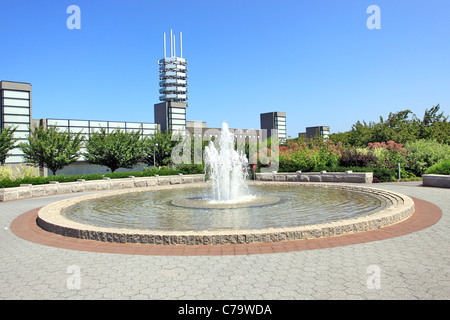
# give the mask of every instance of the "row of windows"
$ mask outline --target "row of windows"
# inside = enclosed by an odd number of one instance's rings
[[[16,144],[26,142],[30,134],[30,93],[25,91],[17,91],[3,90],[3,95],[1,115],[2,127],[9,127],[16,128],[12,138],[17,139]],[[5,160],[5,164],[23,162],[23,151],[17,147],[8,152],[8,156]]]
[[[118,128],[123,129],[148,129],[157,130],[157,124],[149,123],[122,122],[112,121],[102,121],[80,120],[73,120],[51,119],[47,119],[47,126],[52,126],[52,125],[64,127],[68,127],[73,128],[71,127],[88,128],[86,129],[93,128],[99,128],[114,129]]]
[[[286,138],[286,118],[284,117],[275,117],[275,128],[279,129],[278,130],[278,137],[281,138]]]
[[[83,136],[87,136],[91,133],[98,132],[100,132],[101,128],[96,128],[90,127],[92,128],[71,127],[56,126],[58,130],[63,132],[80,133],[85,135]],[[118,128],[108,127],[110,128],[106,128],[108,134],[109,133],[110,133],[117,129],[119,129],[123,130],[127,132],[134,132],[138,131],[144,135],[152,135],[156,133],[156,129],[145,129],[137,128],[139,129],[130,128],[124,129],[126,128]]]

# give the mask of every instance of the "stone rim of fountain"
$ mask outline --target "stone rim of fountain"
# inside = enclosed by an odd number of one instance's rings
[[[61,213],[63,209],[81,202],[119,194],[150,191],[156,191],[165,189],[193,187],[204,187],[205,183],[197,184],[177,185],[118,190],[68,199],[50,204],[40,209],[36,221],[39,226],[46,231],[68,237],[106,242],[121,243],[132,243],[162,245],[208,245],[258,243],[323,238],[368,231],[388,226],[403,221],[412,215],[414,211],[414,201],[409,197],[399,193],[369,187],[328,183],[274,182],[250,182],[250,184],[261,185],[274,185],[331,188],[368,193],[384,200],[386,205],[384,209],[373,214],[365,216],[318,224],[295,227],[243,230],[195,231],[158,231],[117,228],[109,228],[83,224],[65,218]]]

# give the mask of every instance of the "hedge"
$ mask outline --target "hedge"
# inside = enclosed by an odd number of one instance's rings
[[[47,177],[29,177],[12,180],[8,178],[0,180],[0,188],[18,187],[22,184],[31,184],[33,185],[46,184],[52,181],[57,181],[61,183],[66,182],[73,182],[79,179],[90,180],[100,180],[106,177],[113,179],[126,178],[130,176],[143,177],[154,176],[155,174],[163,176],[181,174],[200,174],[204,173],[203,165],[180,165],[177,169],[164,167],[160,169],[154,168],[150,169],[146,168],[142,171],[130,172],[119,172],[99,174],[67,175],[58,175]]]

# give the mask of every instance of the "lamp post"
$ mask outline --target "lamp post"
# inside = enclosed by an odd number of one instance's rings
[[[156,142],[154,145],[154,155],[153,153],[154,161],[154,165],[156,168],[156,161],[155,150],[158,145]]]

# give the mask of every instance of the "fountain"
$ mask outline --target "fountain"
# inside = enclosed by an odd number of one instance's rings
[[[245,155],[242,151],[240,153],[234,149],[234,135],[229,131],[227,122],[223,122],[221,134],[219,141],[219,149],[216,148],[212,140],[205,149],[205,164],[210,176],[212,187],[212,198],[211,203],[234,203],[254,198],[249,193],[246,181],[247,177],[247,169],[248,161]]]
[[[210,141],[209,145],[205,148],[205,170],[209,178],[211,187],[210,194],[203,195],[199,197],[185,197],[173,199],[170,203],[175,206],[202,209],[226,209],[252,207],[259,207],[277,203],[280,199],[276,196],[266,195],[262,197],[250,191],[247,181],[248,174],[247,169],[248,163],[248,159],[243,151],[239,152],[234,147],[235,141],[234,134],[230,131],[227,123],[223,121],[221,134],[217,148],[214,142]]]
[[[119,190],[69,199],[50,204],[39,211],[37,222],[45,230],[71,237],[112,242],[133,242],[155,244],[210,244],[266,242],[303,239],[365,231],[378,228],[403,220],[413,212],[414,206],[411,199],[403,195],[377,189],[339,184],[288,182],[258,182],[246,180],[248,161],[244,154],[234,150],[234,135],[228,130],[228,124],[224,121],[220,138],[217,145],[211,142],[205,149],[205,163],[209,178],[208,183],[148,187],[131,190]]]

